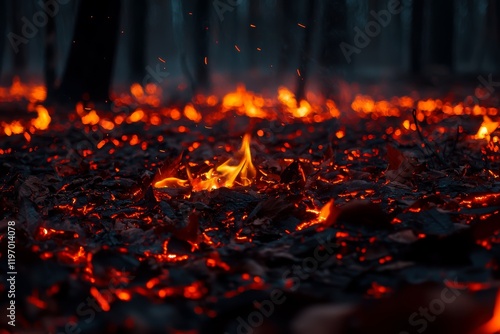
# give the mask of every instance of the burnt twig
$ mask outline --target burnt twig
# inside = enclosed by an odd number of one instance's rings
[[[412,114],[416,127],[416,129],[420,139],[424,145],[423,148],[429,151],[431,156],[435,157],[440,163],[441,164],[447,166],[446,162],[443,159],[436,151],[432,149],[430,145],[424,137],[420,128],[419,122],[417,118],[417,114],[416,109],[413,109]]]

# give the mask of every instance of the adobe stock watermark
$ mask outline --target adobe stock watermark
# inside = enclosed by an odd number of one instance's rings
[[[217,14],[220,21],[222,22],[224,19],[224,13],[228,12],[233,12],[235,8],[243,3],[243,0],[214,0],[213,2],[213,6]]]
[[[456,301],[456,299],[463,293],[459,290],[466,290],[466,286],[461,287],[457,284],[456,279],[453,285],[445,282],[446,287],[441,292],[439,298],[436,298],[429,302],[428,307],[419,307],[418,311],[411,314],[408,319],[409,325],[413,326],[417,333],[423,333],[428,328],[429,324],[435,321],[439,315],[440,315],[446,310],[446,306]],[[410,332],[403,331],[398,334],[410,334]]]
[[[386,27],[390,24],[393,15],[396,15],[402,12],[403,8],[400,0],[389,0],[387,9],[383,9],[378,12],[371,10],[370,14],[374,19],[367,23],[364,28],[364,32],[358,27],[354,27],[355,34],[353,42],[354,46],[346,42],[341,42],[339,46],[348,64],[350,64],[352,60],[351,56],[355,53],[358,54],[371,43],[372,39],[376,37],[381,33],[382,29]]]
[[[274,143],[277,139],[277,134],[278,134],[282,133],[285,129],[286,125],[283,121],[273,120],[275,121],[270,121],[268,127],[264,127],[259,130],[265,131],[264,132],[264,136],[260,137],[260,141],[264,144],[270,144]]]
[[[300,265],[295,265],[283,273],[282,278],[285,281],[292,280],[293,286],[288,290],[295,291],[300,287],[301,281],[306,280],[319,268],[320,264],[324,262],[330,258],[338,247],[336,243],[332,241],[331,236],[325,241],[318,239],[319,245],[314,249],[312,257],[305,258]],[[249,313],[245,318],[239,316],[236,320],[238,324],[236,329],[238,334],[252,334],[254,330],[263,324],[265,319],[270,317],[274,314],[276,307],[285,303],[287,299],[283,290],[275,288],[271,291],[268,299],[260,302],[256,301],[253,303],[257,309]]]
[[[19,47],[23,44],[28,44],[30,40],[34,38],[38,34],[40,29],[47,25],[49,17],[54,18],[59,13],[60,5],[67,5],[71,0],[40,0],[36,3],[42,8],[34,13],[30,21],[25,15],[21,19],[23,24],[21,30],[21,35],[11,32],[6,35],[16,55],[20,51]]]
[[[493,78],[491,73],[490,72],[487,79],[481,75],[480,74],[477,78],[481,84],[477,86],[474,96],[476,98],[479,100],[485,100],[491,97],[491,95],[495,92],[496,88],[496,87],[500,87],[500,82],[497,82],[493,81]],[[478,89],[484,89],[487,91],[483,94],[479,94],[480,90]],[[474,103],[479,105],[479,101],[475,100]]]
[[[500,87],[500,81],[497,82],[493,81],[493,77],[491,72],[486,79],[483,75],[478,75],[477,78],[480,84],[476,87],[474,91],[474,95],[470,95],[465,97],[463,101],[461,102],[463,106],[477,105],[477,106],[481,105],[481,101],[486,100],[492,96],[496,90],[497,87]],[[470,100],[470,99],[472,99],[472,105]]]
[[[171,73],[167,72],[165,67],[160,64],[156,64],[155,68],[154,68],[149,65],[145,67],[145,69],[147,73],[144,78],[142,82],[142,86],[146,88],[147,84],[152,83],[161,84],[170,74]]]

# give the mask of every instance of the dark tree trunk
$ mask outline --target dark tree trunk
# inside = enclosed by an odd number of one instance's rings
[[[148,1],[138,0],[132,0],[130,8],[131,36],[129,53],[130,51],[130,80],[141,84],[145,74],[146,34],[146,29],[148,5]]]
[[[475,64],[475,72],[480,73],[487,57],[491,56],[497,59],[500,55],[499,51],[500,39],[500,5],[499,7],[496,0],[488,0],[488,6],[481,27],[480,34],[473,44],[472,62]],[[476,3],[470,2],[467,7],[471,11],[478,6]],[[497,66],[496,71],[500,70]]]
[[[57,63],[56,54],[56,29],[55,20],[53,16],[49,16],[45,32],[45,44],[44,65],[45,83],[47,90],[48,101],[52,101],[54,99],[56,80],[56,61]]]
[[[413,75],[419,75],[421,71],[422,61],[422,51],[421,53],[422,45],[422,32],[423,28],[424,6],[424,0],[418,1],[413,1],[412,13],[411,34],[411,53],[410,55],[411,71]]]
[[[14,56],[13,63],[14,75],[20,77],[21,79],[25,79],[25,72],[28,59],[28,54],[29,38],[27,44],[20,44],[17,50],[14,50]],[[12,31],[16,34],[24,38],[22,31],[23,23],[22,19],[25,15],[24,8],[24,4],[20,1],[11,1],[12,15],[12,23],[13,21]]]
[[[80,2],[73,40],[63,79],[58,91],[58,98],[66,102],[75,102],[83,99],[95,102],[109,102],[109,92],[112,79],[112,73],[117,44],[117,37],[120,18],[121,0],[109,0],[105,1],[93,0],[85,0]]]
[[[322,15],[323,13],[321,28],[322,43],[319,56],[319,63],[325,67],[335,66],[346,62],[342,52],[339,46],[342,42],[351,42],[346,39],[346,31],[347,27],[346,20],[348,14],[347,9],[346,0],[324,0],[322,3]]]
[[[7,34],[7,17],[8,19],[7,5],[6,1],[0,1],[0,32],[1,36],[6,36]],[[3,62],[6,43],[6,42],[3,38],[0,43],[0,80],[2,79],[3,69]]]
[[[348,14],[346,0],[324,0],[320,2],[321,8],[321,13],[320,37],[321,35],[319,50],[318,61],[322,69],[321,73],[322,90],[325,96],[335,94],[336,85],[332,81],[333,76],[332,73],[338,70],[340,66],[344,66],[347,62],[339,45],[343,42],[351,43],[347,38],[347,18]]]
[[[281,46],[279,57],[278,70],[280,75],[286,74],[290,68],[291,60],[293,55],[292,54],[293,37],[291,31],[297,27],[296,13],[294,11],[294,7],[295,3],[287,0],[283,0],[277,4],[276,8],[282,12],[281,34],[281,38],[282,38],[280,42]]]
[[[297,103],[305,97],[305,90],[308,77],[309,73],[309,62],[310,54],[313,48],[313,40],[314,26],[316,11],[316,0],[309,0],[306,5],[306,19],[305,23],[306,29],[304,35],[300,52],[300,62],[299,67],[300,75],[298,78],[297,90],[296,93]]]
[[[489,10],[490,9],[494,16],[494,39],[496,46],[500,45],[500,5],[495,1],[490,0],[488,6]]]
[[[433,3],[431,15],[431,61],[433,64],[442,66],[452,72],[453,70],[454,33],[454,18],[455,14],[454,9],[454,0],[443,0],[434,2]]]
[[[205,90],[209,88],[209,68],[205,63],[205,57],[209,57],[210,27],[210,15],[212,2],[205,0],[196,0],[196,5],[194,13],[194,18],[195,26],[194,33],[195,35],[193,40],[195,41],[194,56],[195,87],[192,88],[194,92]]]
[[[180,100],[180,103],[185,103],[191,100],[196,85],[195,80],[189,68],[188,64],[188,60],[186,48],[186,40],[184,37],[186,34],[186,29],[185,16],[186,10],[182,2],[184,0],[171,0],[172,16],[172,24],[174,36],[175,45],[178,54],[179,66],[183,74],[188,82],[191,89],[188,93],[188,96],[185,95],[174,98]]]
[[[497,1],[489,0],[488,5],[487,23],[487,27],[490,27],[492,35],[491,38],[492,43],[491,44],[491,55],[497,60],[500,56],[500,5]],[[498,74],[500,69],[497,62],[496,70]],[[482,51],[483,57],[486,57],[486,52]]]
[[[494,56],[497,60],[500,56],[500,4],[497,3],[499,2],[495,2],[493,6],[492,4],[492,9],[494,10],[495,16],[495,39],[496,43],[494,44],[495,52]],[[500,64],[496,63],[496,70],[498,74],[500,71]]]

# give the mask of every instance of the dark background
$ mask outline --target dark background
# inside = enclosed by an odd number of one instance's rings
[[[149,82],[163,85],[165,95],[175,95],[181,90],[185,96],[221,88],[231,89],[240,81],[255,91],[285,85],[302,95],[305,88],[319,90],[326,95],[338,93],[339,80],[350,82],[387,82],[397,87],[401,81],[436,87],[458,81],[478,84],[477,76],[500,73],[500,3],[495,0],[400,0],[403,8],[358,54],[353,54],[349,64],[338,45],[343,42],[354,45],[355,26],[364,31],[367,23],[374,20],[370,12],[386,10],[389,1],[333,0],[111,0],[107,1],[87,0],[38,0],[0,0],[0,84],[7,87],[16,75],[24,81],[45,82],[49,92],[49,98],[74,101],[83,98],[105,101],[110,88],[115,91],[125,90],[133,82]],[[58,13],[41,24],[36,34],[20,45],[17,54],[11,44],[12,34],[23,37],[24,17],[33,24],[35,16],[45,4],[57,2]],[[147,76],[158,67],[167,76],[156,79]]]

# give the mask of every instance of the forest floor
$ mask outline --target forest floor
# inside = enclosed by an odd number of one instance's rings
[[[185,120],[154,125],[144,122],[125,123],[111,131],[93,130],[60,116],[54,117],[49,129],[31,134],[29,140],[21,134],[2,138],[0,161],[2,273],[8,271],[6,258],[8,221],[15,221],[16,287],[16,328],[28,333],[180,333],[420,333],[469,333],[491,318],[499,281],[500,239],[500,156],[487,141],[474,139],[483,118],[463,115],[417,124],[418,131],[406,131],[396,137],[392,131],[402,125],[399,117],[332,119],[314,123],[257,120],[230,114],[210,126]],[[190,187],[154,188],[160,170],[170,176],[186,179],[189,172],[200,173],[234,156],[247,132],[251,135],[250,149],[257,174],[251,185],[196,191]],[[5,309],[9,303],[2,298],[1,307]]]

